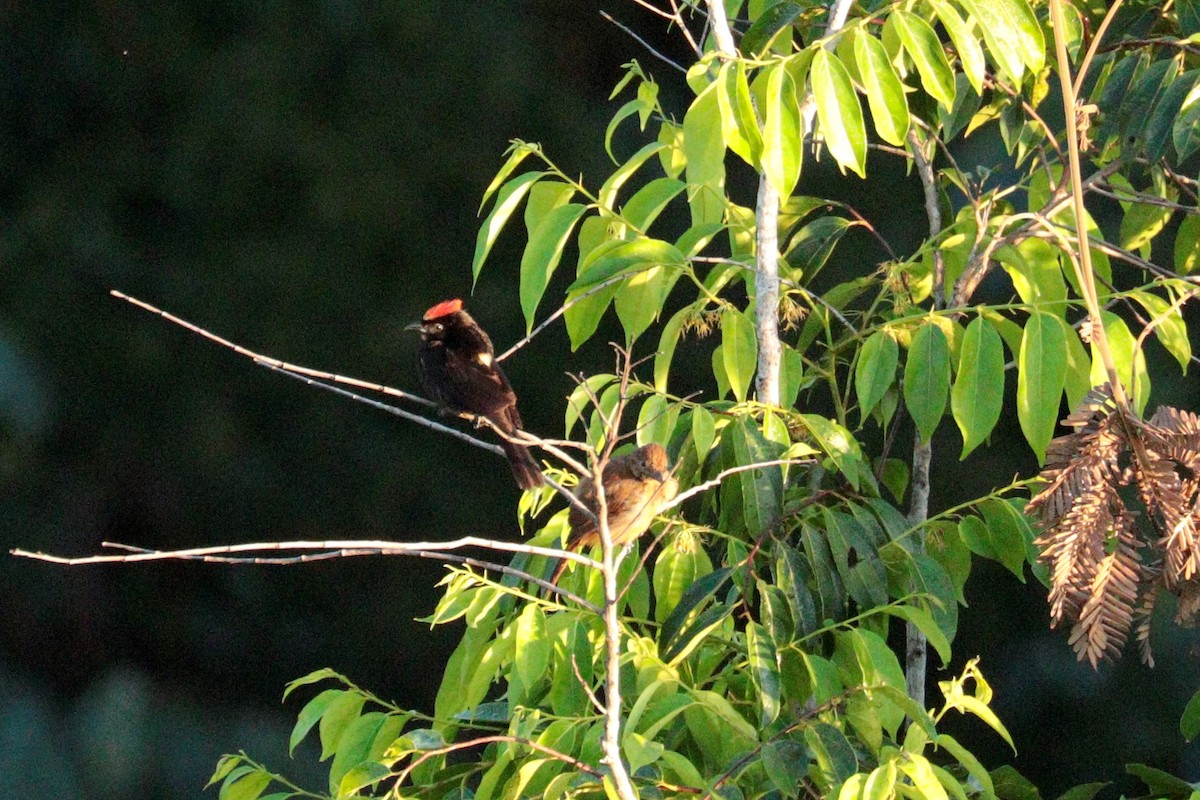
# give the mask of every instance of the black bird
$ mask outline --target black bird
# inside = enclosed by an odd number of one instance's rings
[[[425,312],[421,322],[409,325],[406,329],[419,331],[418,366],[422,383],[440,405],[455,412],[471,414],[488,419],[505,435],[511,436],[522,428],[522,422],[516,407],[517,398],[500,366],[495,362],[493,345],[487,334],[463,309],[461,299],[450,299],[434,305]],[[501,443],[518,485],[524,490],[543,484],[543,476],[527,447],[501,438]]]

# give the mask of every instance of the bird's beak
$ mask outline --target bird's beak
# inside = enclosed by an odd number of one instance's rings
[[[422,323],[418,322],[415,322],[408,325],[403,329],[406,331],[418,331],[418,332],[422,330]]]
[[[667,479],[667,475],[660,471],[656,470],[651,470],[651,475],[654,479],[660,483],[665,483]]]

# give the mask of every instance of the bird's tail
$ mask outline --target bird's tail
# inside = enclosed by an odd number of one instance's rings
[[[543,476],[528,447],[501,438],[500,444],[504,451],[517,484],[524,490],[535,488],[543,484]]]

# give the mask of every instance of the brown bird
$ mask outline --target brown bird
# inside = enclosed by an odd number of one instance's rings
[[[670,463],[665,449],[660,444],[650,443],[624,455],[611,458],[603,470],[603,484],[609,531],[614,544],[619,546],[631,543],[644,533],[661,510],[676,494],[678,487],[676,479],[670,475]],[[569,510],[568,520],[571,530],[566,547],[576,551],[599,543],[599,533],[596,520],[572,504]],[[596,514],[598,505],[593,480],[583,477],[573,493],[587,507]],[[569,561],[561,560],[550,582],[556,583]]]
[[[464,412],[488,419],[507,437],[522,429],[522,422],[516,406],[517,398],[499,364],[495,362],[493,345],[487,334],[463,309],[461,299],[450,299],[434,305],[425,312],[421,322],[411,324],[405,329],[419,331],[418,367],[422,383],[440,405],[455,412]],[[543,476],[528,448],[502,437],[500,442],[518,484],[523,490],[542,485]]]

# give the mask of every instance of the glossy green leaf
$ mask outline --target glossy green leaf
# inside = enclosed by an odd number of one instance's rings
[[[641,148],[623,164],[616,169],[603,183],[597,195],[598,202],[601,208],[615,210],[617,202],[617,195],[620,189],[649,159],[663,150],[665,145],[657,141],[646,144]]]
[[[694,313],[692,307],[685,306],[674,313],[661,330],[658,348],[654,357],[654,383],[655,391],[662,393],[667,392],[668,380],[670,376],[670,366],[685,323]]]
[[[734,479],[740,484],[742,497],[742,511],[748,531],[756,536],[769,529],[779,516],[783,491],[782,470],[778,465],[739,472]],[[776,459],[781,448],[766,440],[751,417],[741,416],[724,430],[723,436],[729,439],[738,465],[748,465]]]
[[[522,142],[516,142],[510,147],[508,157],[491,181],[482,196],[480,202],[479,211],[482,211],[488,200],[524,160],[528,156],[539,151],[538,146]]]
[[[854,53],[876,129],[882,139],[896,146],[905,146],[910,120],[909,109],[902,84],[881,42],[864,31],[858,30],[854,38]]]
[[[680,181],[666,176],[651,181],[637,191],[621,209],[622,218],[636,231],[645,234],[670,201],[680,194],[687,187]]]
[[[680,277],[680,270],[673,265],[654,264],[636,272],[620,284],[614,298],[614,308],[626,334],[626,344],[633,343],[657,318],[671,290]]]
[[[330,766],[329,783],[330,790],[338,797],[348,797],[347,791],[352,792],[361,786],[374,782],[370,779],[347,790],[341,789],[345,777],[356,767],[367,762],[376,761],[383,756],[383,751],[394,741],[403,726],[405,718],[373,711],[364,714],[353,721],[347,728],[339,742],[337,752]],[[364,778],[361,774],[349,780],[348,785]],[[437,740],[444,744],[444,740],[438,735]]]
[[[996,558],[1019,579],[1024,583],[1024,567],[1033,537],[1032,531],[1022,515],[1018,512],[1005,500],[993,498],[980,503],[979,508],[985,523],[990,543]]]
[[[653,574],[653,583],[655,599],[654,617],[656,621],[662,623],[668,618],[678,605],[685,591],[699,579],[711,573],[713,568],[707,553],[694,543],[682,547],[675,543],[669,543],[663,547],[654,565]]]
[[[777,718],[780,712],[781,686],[777,652],[775,644],[766,628],[752,621],[747,624],[745,633],[748,659],[751,677],[758,694],[760,715],[759,726],[765,728]]]
[[[530,604],[525,606],[516,621],[516,648],[514,652],[514,669],[525,686],[533,686],[544,674],[549,664],[552,653],[552,645],[546,634],[545,613],[536,605]]]
[[[289,754],[293,753],[295,748],[322,717],[333,701],[341,696],[346,692],[338,689],[328,689],[317,695],[304,706],[298,715],[289,740]]]
[[[1143,350],[1137,346],[1136,339],[1122,318],[1111,312],[1102,310],[1101,315],[1118,378],[1132,396],[1135,411],[1139,414],[1143,412],[1149,398],[1151,385]],[[1103,364],[1093,342],[1092,349],[1092,372],[1091,376],[1093,385],[1100,385],[1108,380]]]
[[[335,796],[340,798],[345,797],[352,797],[357,792],[391,775],[391,769],[382,763],[372,761],[361,764],[346,772],[340,781]]]
[[[724,162],[725,146],[722,134],[721,119],[718,97],[718,85],[714,82],[694,100],[685,115],[683,125],[683,149],[686,160],[685,176],[689,189],[689,201],[693,225],[708,223],[720,223],[724,217],[725,195],[725,171]]]
[[[715,421],[711,412],[702,406],[698,406],[693,409],[691,429],[693,445],[695,449],[698,463],[703,463],[715,439]]]
[[[1091,374],[1091,359],[1081,340],[1077,331],[1064,318],[1058,318],[1065,338],[1067,367],[1064,392],[1069,410],[1078,408],[1084,397],[1092,389]]]
[[[862,418],[866,418],[896,379],[899,356],[899,348],[895,338],[886,331],[877,331],[868,338],[861,348],[855,370],[855,387],[859,402]]]
[[[532,186],[547,174],[543,172],[530,172],[521,175],[505,183],[499,191],[495,205],[483,222],[478,233],[472,268],[473,280],[477,280],[484,263],[495,241],[506,224]]]
[[[925,20],[913,13],[896,8],[889,16],[886,25],[893,27],[905,50],[915,63],[923,87],[928,94],[948,109],[953,107],[955,96],[955,85],[954,76],[937,35]]]
[[[827,262],[834,248],[846,232],[854,223],[840,216],[830,215],[819,217],[804,225],[790,240],[784,255],[784,260],[792,267],[801,270],[807,279],[811,280]]]
[[[861,177],[865,177],[866,155],[866,135],[861,106],[846,68],[834,55],[820,48],[814,55],[809,75],[821,128],[829,151],[842,169],[848,168]]]
[[[640,238],[630,241],[616,241],[597,247],[581,271],[578,278],[567,289],[572,292],[593,287],[619,275],[633,276],[646,270],[648,266],[671,265],[682,265],[687,261],[674,245],[657,239]]]
[[[905,368],[904,387],[905,404],[917,427],[923,442],[929,441],[937,427],[944,413],[950,386],[951,369],[949,345],[941,329],[936,324],[924,324],[917,331],[912,340]]]
[[[988,437],[999,419],[1003,403],[1004,377],[1004,352],[1000,337],[990,323],[982,317],[976,317],[967,327],[960,346],[958,369],[951,395],[951,410],[963,437],[963,448],[959,458],[964,458]]]
[[[1031,315],[1025,326],[1018,361],[1018,382],[1017,393],[1018,417],[1023,433],[1041,464],[1044,460],[1046,447],[1052,437],[1059,415],[1059,408],[1064,387],[1066,370],[1066,344],[1062,329],[1055,317],[1039,311]]]
[[[757,345],[754,323],[751,319],[737,310],[732,308],[724,311],[721,318],[722,348],[723,363],[725,374],[735,397],[740,403],[746,399],[750,383],[757,367]]]
[[[219,791],[218,800],[256,800],[270,783],[272,777],[269,773],[248,767],[246,772],[235,771],[228,776]]]
[[[1183,275],[1190,275],[1200,267],[1200,214],[1190,214],[1183,219],[1177,230],[1174,248],[1174,267],[1176,272]]]
[[[1155,325],[1152,333],[1180,364],[1182,373],[1186,374],[1192,355],[1192,350],[1186,325],[1180,308],[1171,309],[1171,304],[1164,299],[1147,291],[1135,291],[1132,296],[1148,313],[1151,324]]]
[[[1181,717],[1179,726],[1181,734],[1185,740],[1190,742],[1200,736],[1200,692],[1196,692],[1187,704]]]
[[[573,351],[593,335],[617,288],[615,281],[606,286],[588,287],[568,292],[567,300],[570,304],[563,315]],[[603,247],[608,248],[617,246],[609,240],[609,220],[596,214],[583,218],[576,239],[579,254],[576,272],[577,277],[591,265],[592,254]]]
[[[1041,71],[1045,58],[1045,40],[1036,16],[1026,0],[958,0],[970,16],[975,20],[987,46],[988,53],[1008,80],[1015,85],[1020,85],[1025,67],[1035,74]]]
[[[763,140],[751,101],[749,85],[747,80],[745,62],[737,59],[723,63],[717,78],[718,92],[718,104],[720,113],[723,139],[726,146],[754,168],[759,164],[763,148]]]
[[[547,213],[532,231],[520,265],[520,302],[526,321],[526,333],[531,332],[536,316],[536,309],[555,270],[576,223],[587,209],[583,204],[565,204],[557,207]]]
[[[761,55],[780,34],[788,30],[799,18],[803,12],[803,8],[795,2],[779,2],[763,11],[742,36],[741,49],[743,53],[756,57]]]
[[[986,62],[978,35],[974,30],[974,21],[961,18],[955,8],[946,0],[928,0],[949,35],[959,59],[961,69],[977,96],[983,96],[983,83],[986,73]]]
[[[1180,162],[1185,161],[1200,148],[1200,82],[1192,86],[1172,126],[1171,134],[1177,157]]]
[[[1175,78],[1165,88],[1155,106],[1147,122],[1145,132],[1145,142],[1142,155],[1153,164],[1165,153],[1167,143],[1172,142],[1175,123],[1181,113],[1182,107],[1196,85],[1200,70],[1190,70]]]
[[[365,700],[361,694],[351,691],[346,691],[341,693],[330,702],[320,719],[319,730],[322,749],[321,759],[324,760],[335,753],[340,739],[345,730],[359,715]]]
[[[1142,764],[1126,764],[1126,772],[1142,780],[1150,790],[1150,795],[1157,800],[1161,799],[1180,800],[1193,798],[1198,790],[1190,783],[1172,774],[1159,769]]]
[[[781,63],[768,67],[765,104],[761,161],[763,171],[782,199],[790,196],[799,178],[802,154],[801,124],[795,86],[788,70]]]

